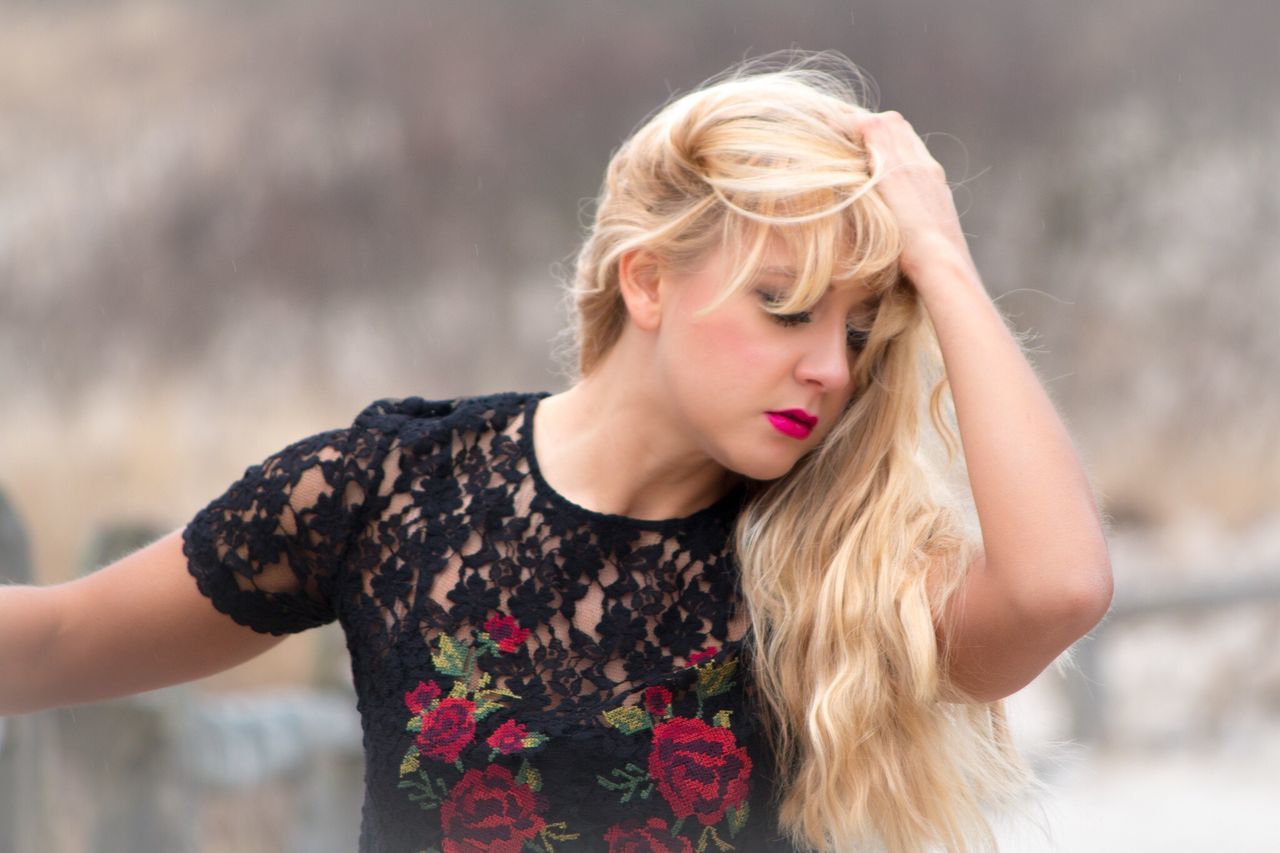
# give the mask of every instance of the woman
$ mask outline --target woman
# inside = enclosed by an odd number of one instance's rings
[[[181,530],[79,582],[0,591],[0,712],[12,713],[136,692],[210,674],[262,653],[283,635],[339,619],[346,632],[365,733],[367,789],[361,835],[362,850],[729,849],[971,848],[991,841],[984,810],[1015,798],[1027,780],[1010,747],[999,700],[1023,686],[1101,618],[1111,600],[1110,566],[1096,504],[1065,428],[978,279],[941,169],[903,117],[859,106],[844,63],[824,55],[738,68],[658,111],[613,156],[571,288],[576,376],[567,391],[374,402],[349,427],[306,438],[254,467]],[[950,388],[982,537],[973,543],[921,450],[922,407],[952,452],[943,393]]]

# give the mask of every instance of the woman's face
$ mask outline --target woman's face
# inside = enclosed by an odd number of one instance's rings
[[[767,254],[760,274],[750,286],[704,316],[695,318],[696,311],[713,301],[734,274],[725,251],[714,250],[701,266],[688,273],[665,273],[662,315],[656,344],[658,365],[676,417],[681,418],[709,456],[731,470],[762,481],[780,477],[827,435],[853,396],[852,368],[871,320],[870,290],[852,281],[834,281],[818,303],[805,314],[777,315],[765,311],[765,305],[786,295],[795,284],[789,256],[780,247]]]

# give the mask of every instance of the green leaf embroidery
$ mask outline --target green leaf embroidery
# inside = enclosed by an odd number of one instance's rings
[[[637,792],[640,785],[651,780],[647,772],[633,763],[628,763],[625,769],[615,768],[610,774],[617,777],[619,781],[613,781],[597,774],[598,783],[604,787],[612,790],[624,792],[619,802],[624,803],[629,802]],[[647,798],[653,787],[651,783],[640,795],[642,799]]]
[[[737,660],[731,660],[723,664],[698,668],[697,692],[699,700],[703,700],[724,693],[732,687],[737,667]]]
[[[730,721],[731,711],[725,709],[716,713],[713,718],[714,725],[724,728],[730,728],[731,724]]]
[[[743,801],[739,806],[729,808],[727,814],[731,833],[731,837],[735,836],[746,824],[749,814],[749,802]]]
[[[525,759],[521,764],[520,768],[515,778],[516,783],[526,785],[536,792],[540,791],[542,787],[542,780],[538,771]]]
[[[603,712],[606,723],[627,735],[652,728],[652,719],[644,709],[638,706],[621,706]]]
[[[538,732],[528,732],[522,740],[522,747],[528,749],[539,746],[548,740],[547,736]]]
[[[445,674],[456,676],[462,676],[465,671],[467,659],[466,647],[447,634],[441,634],[438,639],[439,652],[432,655],[433,662],[438,671]]]
[[[485,632],[477,632],[476,637],[479,646],[489,653],[495,655],[501,655],[502,651],[496,642],[492,640],[489,634]]]
[[[563,830],[567,829],[567,822],[560,821],[554,823],[546,824],[540,832],[540,836],[546,845],[546,850],[553,851],[554,847],[548,842],[552,841],[569,841],[576,840],[580,837],[580,833],[554,832],[550,830],[557,829]]]
[[[417,770],[418,779],[406,779],[401,781],[397,787],[410,789],[409,799],[417,803],[425,810],[430,810],[439,806],[447,795],[448,789],[444,782],[439,780],[433,781],[423,770]]]
[[[726,851],[735,849],[733,845],[721,839],[713,826],[708,825],[704,827],[696,847],[696,851],[704,851],[708,849],[708,841],[713,842],[719,850]]]
[[[400,768],[400,775],[403,776],[418,770],[420,763],[420,754],[417,746],[411,746],[405,755]]]

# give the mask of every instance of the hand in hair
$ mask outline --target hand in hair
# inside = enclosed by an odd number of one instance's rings
[[[905,242],[899,261],[903,273],[914,282],[918,271],[936,263],[959,264],[964,270],[972,270],[974,266],[944,170],[906,119],[896,111],[877,113],[859,111],[851,114],[844,130],[854,139],[862,138],[872,165],[872,180],[879,194],[897,218]]]

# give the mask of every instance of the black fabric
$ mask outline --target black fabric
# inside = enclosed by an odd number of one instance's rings
[[[791,849],[776,840],[771,761],[753,709],[746,659],[746,625],[729,536],[747,487],[740,485],[713,505],[682,519],[647,521],[590,512],[556,493],[542,478],[532,447],[532,414],[546,391],[433,401],[416,398],[375,402],[348,427],[303,439],[265,460],[197,514],[183,533],[189,570],[216,608],[257,631],[280,635],[339,620],[346,634],[363,728],[366,791],[360,841],[361,851],[577,850],[682,851]]]

